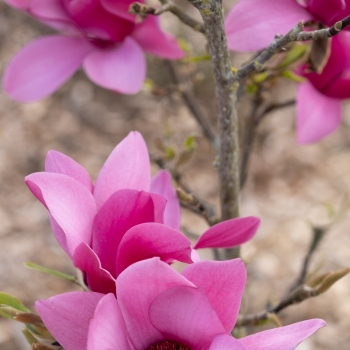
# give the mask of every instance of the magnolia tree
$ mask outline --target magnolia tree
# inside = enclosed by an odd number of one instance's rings
[[[44,171],[27,175],[24,183],[47,210],[53,233],[58,243],[78,270],[77,278],[29,262],[27,266],[76,283],[83,291],[60,294],[37,302],[33,313],[16,298],[4,292],[0,293],[0,315],[24,324],[23,333],[32,349],[101,350],[230,350],[292,350],[327,323],[321,319],[301,320],[285,327],[280,324],[278,313],[288,307],[323,293],[349,272],[348,267],[307,277],[310,259],[325,232],[314,228],[314,237],[299,276],[278,302],[255,314],[240,314],[241,301],[247,277],[244,263],[240,258],[239,246],[253,238],[261,221],[255,216],[240,217],[239,195],[246,178],[255,130],[266,113],[296,103],[296,140],[300,145],[316,142],[333,132],[341,121],[341,100],[350,97],[350,32],[350,0],[240,0],[226,15],[219,0],[188,0],[201,14],[202,21],[196,20],[170,0],[162,0],[157,8],[130,0],[4,0],[7,4],[29,15],[55,30],[57,34],[40,37],[29,43],[11,60],[4,73],[3,86],[8,95],[19,102],[37,101],[53,93],[82,66],[89,79],[104,88],[123,94],[135,94],[144,86],[146,75],[146,53],[168,60],[184,59],[187,50],[172,35],[162,30],[158,17],[168,11],[186,26],[202,34],[207,41],[207,55],[185,58],[193,61],[210,60],[214,78],[218,128],[216,133],[202,113],[191,90],[182,84],[176,64],[168,63],[183,99],[217,154],[215,162],[219,177],[220,205],[218,212],[194,194],[182,181],[181,173],[167,159],[153,159],[162,169],[151,179],[150,156],[141,133],[131,132],[118,144],[107,159],[94,182],[83,167],[67,155],[52,150],[47,154]],[[280,104],[265,104],[264,91],[279,77],[289,78],[298,84],[296,99]],[[210,226],[194,244],[181,231],[180,204],[204,218]],[[253,106],[251,116],[243,121],[238,112],[237,103],[247,93]],[[231,66],[230,51],[253,52],[249,61],[239,68]],[[198,251],[203,248],[212,248],[216,260],[201,260]],[[192,153],[194,138],[187,138],[187,150],[180,157],[184,163]],[[180,274],[172,265],[177,261],[187,264]],[[263,331],[254,328],[265,323],[279,326]],[[147,82],[149,89],[155,93],[157,87]],[[243,124],[244,134],[238,131]]]

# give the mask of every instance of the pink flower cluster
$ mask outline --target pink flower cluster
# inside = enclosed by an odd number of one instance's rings
[[[350,14],[350,0],[240,0],[236,6],[231,10],[226,20],[226,29],[229,48],[238,51],[253,51],[260,50],[268,46],[273,41],[276,34],[285,34],[301,21],[312,20],[330,26]],[[336,130],[340,123],[341,113],[341,99],[350,98],[350,34],[347,29],[331,39],[331,52],[327,63],[323,70],[320,74],[306,72],[308,67],[301,67],[302,75],[309,80],[302,83],[298,86],[297,98],[297,141],[301,144],[311,143],[319,140]]]
[[[247,275],[244,266],[240,259],[219,262],[211,261],[197,262],[189,266],[180,274],[176,272],[168,265],[156,258],[135,263],[122,272],[116,280],[117,298],[112,294],[104,294],[89,292],[76,292],[59,295],[36,303],[36,308],[47,327],[63,348],[67,350],[170,350],[292,350],[301,342],[326,324],[323,320],[314,319],[262,332],[239,339],[231,337],[231,331],[236,322]]]
[[[143,51],[157,56],[170,59],[177,59],[183,57],[183,53],[174,37],[162,31],[157,17],[151,16],[141,23],[136,23],[136,17],[128,13],[129,6],[134,0],[4,0],[10,5],[26,13],[63,34],[46,36],[35,40],[29,44],[15,56],[5,71],[3,84],[4,88],[11,97],[21,102],[35,101],[48,96],[63,84],[82,64],[86,73],[91,80],[102,87],[126,94],[134,94],[140,90],[144,81],[146,72],[146,63]]]
[[[162,261],[170,263],[176,260],[187,263],[200,260],[195,249],[211,247],[222,248],[237,246],[247,241],[254,236],[260,222],[256,217],[240,218],[226,221],[213,226],[203,233],[192,249],[190,240],[180,232],[180,206],[168,172],[161,171],[151,180],[150,162],[147,147],[141,135],[137,132],[131,132],[113,151],[102,168],[94,185],[85,169],[69,157],[55,151],[50,151],[47,156],[45,166],[46,171],[32,174],[26,177],[26,183],[34,195],[49,211],[51,225],[55,236],[60,245],[73,261],[74,265],[85,273],[87,283],[91,290],[102,293],[115,293],[115,280],[122,271],[135,262],[158,256]]]
[[[36,302],[36,307],[46,326],[62,347],[67,350],[164,350],[169,349],[192,350],[291,350],[325,324],[323,320],[315,319],[237,339],[230,336],[237,319],[246,279],[245,267],[240,259],[225,261],[200,261],[195,249],[210,247],[222,248],[240,245],[253,237],[259,225],[259,219],[254,217],[239,218],[219,223],[204,232],[192,249],[188,239],[179,231],[180,221],[180,208],[169,174],[162,170],[151,181],[148,151],[142,137],[138,132],[132,132],[114,149],[102,168],[94,186],[84,168],[65,155],[52,151],[47,156],[45,167],[46,172],[31,174],[26,178],[26,182],[32,192],[48,209],[53,230],[58,242],[72,259],[74,264],[84,272],[86,281],[91,291],[67,293]],[[170,265],[175,260],[189,264],[180,275]]]

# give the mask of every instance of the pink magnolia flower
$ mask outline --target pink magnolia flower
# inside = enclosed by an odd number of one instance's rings
[[[8,94],[13,98],[19,101],[25,102],[38,100],[47,96],[52,93],[64,83],[82,64],[86,73],[91,80],[102,87],[126,94],[135,94],[141,89],[146,73],[146,63],[143,51],[169,59],[177,59],[183,57],[183,53],[174,37],[162,31],[157,17],[151,16],[141,23],[136,23],[135,16],[129,14],[128,9],[133,0],[4,0],[10,5],[27,13],[42,22],[55,29],[60,31],[63,35],[50,35],[35,40],[29,44],[14,57],[5,72],[3,85]]]
[[[156,258],[136,263],[125,270],[117,279],[117,300],[113,294],[104,295],[90,292],[76,292],[59,295],[36,303],[36,307],[45,324],[58,342],[67,350],[85,349],[92,350],[153,350],[158,349],[208,350],[291,350],[316,331],[325,325],[324,320],[314,319],[262,332],[239,339],[233,338],[230,334],[236,322],[246,279],[244,264],[238,259],[223,262],[207,261],[195,263],[187,267],[181,275]]]
[[[253,51],[260,50],[268,46],[273,40],[276,34],[285,34],[295,26],[298,22],[310,20],[323,23],[330,26],[350,14],[350,0],[305,0],[301,1],[291,0],[241,0],[230,12],[226,20],[226,29],[229,48],[238,51]],[[301,145],[317,141],[330,134],[339,126],[341,115],[341,100],[350,97],[350,62],[349,58],[350,40],[350,32],[343,32],[331,39],[331,53],[327,63],[321,74],[307,73],[305,68],[303,75],[309,80],[299,85],[297,95],[297,140]]]
[[[137,132],[131,132],[113,151],[102,168],[94,185],[85,169],[69,157],[55,151],[50,151],[46,157],[45,172],[34,173],[26,177],[25,181],[31,191],[49,211],[51,225],[56,239],[67,254],[72,258],[74,265],[85,273],[88,285],[92,291],[104,293],[115,292],[115,278],[127,267],[137,261],[156,256],[169,264],[175,260],[191,263],[198,258],[195,250],[190,247],[191,242],[180,232],[180,206],[168,172],[160,171],[151,181],[150,174],[150,162],[147,147],[141,135]],[[240,245],[253,237],[259,225],[260,219],[253,217],[246,217],[226,221],[209,228],[199,239],[193,248],[219,247],[223,248]]]

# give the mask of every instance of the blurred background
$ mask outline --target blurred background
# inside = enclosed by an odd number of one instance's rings
[[[31,261],[70,274],[75,274],[73,266],[52,235],[46,210],[31,194],[23,180],[26,175],[43,170],[46,153],[51,149],[65,153],[83,165],[95,179],[106,158],[118,142],[132,130],[139,130],[145,138],[152,156],[158,158],[163,156],[160,145],[164,144],[178,155],[187,137],[194,135],[197,145],[191,158],[180,169],[185,184],[199,197],[218,207],[218,179],[213,163],[215,153],[186,107],[171,76],[168,63],[151,56],[148,60],[148,75],[157,88],[152,93],[147,89],[134,96],[120,95],[95,86],[81,70],[53,95],[40,102],[23,104],[12,101],[1,89],[0,94],[0,290],[13,294],[31,309],[36,300],[76,289],[73,284],[25,268],[22,262]],[[302,147],[295,144],[295,110],[293,106],[268,113],[259,126],[253,147],[247,180],[241,195],[241,215],[255,215],[263,219],[256,238],[242,247],[242,256],[247,261],[248,279],[242,307],[242,313],[255,313],[281,298],[298,274],[312,238],[312,226],[324,226],[330,223],[329,212],[343,213],[339,222],[328,231],[312,259],[310,271],[320,273],[350,266],[350,217],[348,208],[350,185],[350,119],[349,106],[344,105],[343,120],[340,129],[320,143]],[[350,277],[346,276],[325,294],[284,310],[279,316],[284,325],[310,318],[324,318],[329,325],[300,345],[299,350],[349,349],[350,335]],[[52,32],[48,28],[0,2],[0,76],[14,54],[32,39]],[[194,93],[202,111],[216,131],[214,91],[209,62],[176,65],[180,73],[194,80]],[[205,42],[201,35],[188,29],[173,16],[166,14],[161,17],[165,28],[188,42],[192,54],[204,54],[206,50]],[[20,331],[22,325],[0,318],[0,348],[4,350],[27,349]],[[277,103],[293,99],[295,95],[295,84],[283,80],[269,92],[269,98]],[[183,209],[183,230],[199,236],[207,227],[204,220]],[[251,110],[250,100],[245,97],[240,105],[240,117],[244,122]],[[246,55],[235,54],[232,61],[238,66],[250,57]],[[196,12],[183,1],[182,8],[196,16]],[[155,173],[159,168],[154,164],[152,168]]]

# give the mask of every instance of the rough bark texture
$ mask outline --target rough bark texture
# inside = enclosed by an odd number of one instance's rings
[[[239,173],[239,146],[238,119],[236,105],[238,84],[235,80],[231,67],[225,31],[222,7],[222,3],[218,0],[201,1],[197,0],[189,0],[200,12],[204,22],[206,36],[208,41],[209,52],[211,57],[216,88],[216,94],[218,110],[218,121],[220,146],[218,167],[219,165],[220,195],[222,216],[222,220],[234,218],[239,216],[239,190],[240,186]],[[232,258],[238,256],[240,250],[236,249],[225,250],[225,258]]]

